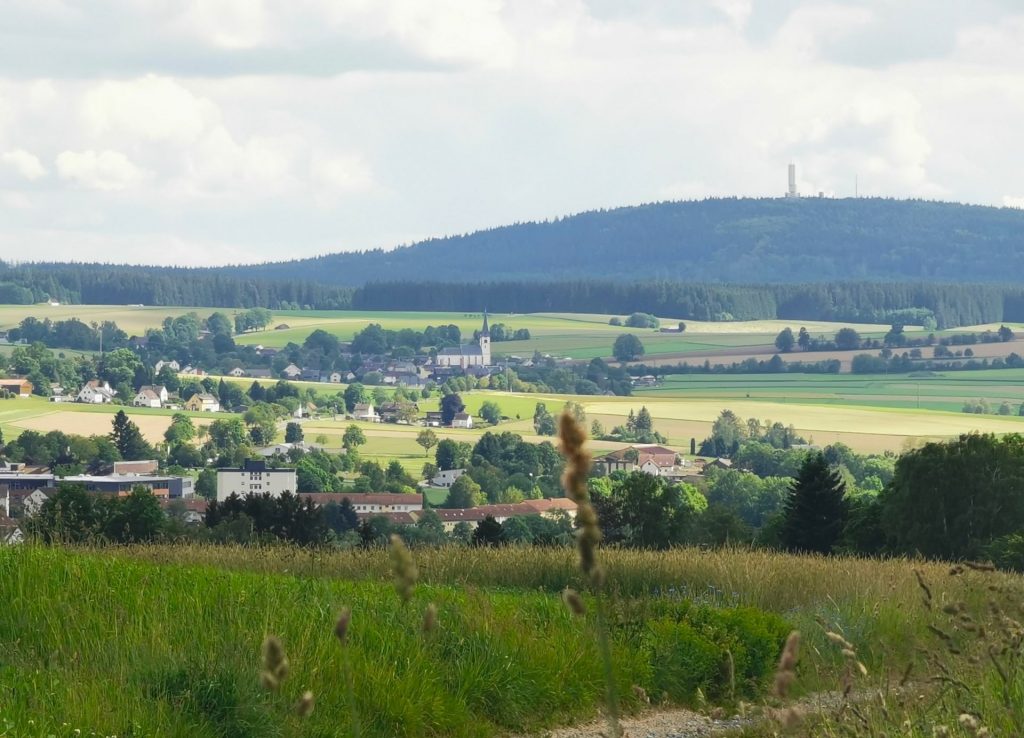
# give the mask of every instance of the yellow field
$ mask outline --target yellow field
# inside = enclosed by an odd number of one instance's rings
[[[85,435],[105,435],[111,432],[113,414],[117,408],[112,408],[110,413],[82,412],[63,410],[48,412],[12,421],[9,425],[25,430],[34,430],[42,433],[57,430],[70,434]],[[147,441],[154,443],[163,441],[163,435],[171,421],[170,415],[157,415],[134,413],[125,408],[129,417],[140,429]],[[210,424],[214,417],[193,417],[193,423],[198,426]]]

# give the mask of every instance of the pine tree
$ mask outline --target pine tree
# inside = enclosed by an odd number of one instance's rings
[[[845,484],[835,470],[831,469],[823,454],[819,452],[808,456],[791,486],[789,496],[784,507],[781,540],[786,548],[792,551],[830,554],[841,533],[847,512]]]
[[[119,410],[112,422],[113,428],[110,437],[121,456],[125,460],[137,460],[151,458],[154,452],[152,448],[144,439],[137,425],[129,419],[124,410]]]

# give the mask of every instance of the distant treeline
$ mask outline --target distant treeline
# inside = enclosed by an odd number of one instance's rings
[[[887,323],[917,323],[931,316],[938,328],[1006,321],[1024,321],[1024,287],[1005,285],[972,285],[881,283],[785,284],[749,285],[700,284],[660,281],[622,282],[606,281],[532,282],[486,282],[467,284],[420,282],[374,282],[356,290],[352,297],[353,309],[475,312],[485,306],[494,313],[565,312],[620,314],[642,311],[665,317],[708,321],[778,319]]]
[[[265,307],[275,309],[345,309],[351,307],[352,289],[326,286],[304,279],[270,281],[230,276],[207,270],[163,267],[135,267],[99,264],[32,264],[12,266],[0,261],[0,304],[30,304],[51,300],[73,304],[139,304],[159,306],[202,306],[232,308]]]
[[[0,263],[0,303],[27,304],[51,299],[67,303],[291,309],[340,309],[475,312],[485,308],[498,313],[571,312],[621,315],[639,311],[670,318],[712,321],[778,319],[912,324],[932,319],[938,329],[983,323],[1024,321],[1024,286],[985,284],[839,282],[835,283],[739,285],[649,281],[586,280],[555,282],[517,281],[465,283],[416,281],[373,282],[355,289],[332,287],[305,280],[265,281],[226,276],[211,270],[129,267],[95,264],[39,264],[11,266]]]

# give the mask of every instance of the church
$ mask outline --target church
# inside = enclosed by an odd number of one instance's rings
[[[487,367],[491,365],[490,333],[487,313],[484,311],[483,326],[479,338],[478,345],[461,345],[457,347],[444,348],[437,352],[436,365],[440,367],[458,367],[465,369],[475,366]]]

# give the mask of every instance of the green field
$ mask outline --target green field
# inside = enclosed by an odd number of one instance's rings
[[[636,333],[643,340],[648,356],[760,347],[770,344],[781,328],[805,326],[813,334],[830,334],[848,324],[867,336],[880,336],[888,327],[879,325],[769,320],[720,323],[689,321],[684,334],[665,334],[650,330],[609,326],[610,315],[553,313],[548,314],[492,314],[491,323],[503,323],[514,329],[527,328],[531,333],[530,340],[495,343],[492,348],[495,355],[532,356],[534,352],[583,359],[610,356],[613,342],[622,333]],[[346,342],[372,322],[393,330],[408,328],[422,330],[429,326],[453,324],[458,325],[467,342],[482,324],[482,313],[404,312],[378,311],[275,311],[269,329],[236,336],[237,343],[280,348],[290,343],[301,344],[312,331],[322,329]],[[174,317],[193,311],[203,318],[218,310],[231,316],[238,310],[203,307],[190,308],[76,305],[0,305],[0,330],[14,327],[26,317],[60,320],[76,317],[86,322],[114,321],[130,335],[143,333],[147,328],[158,328],[165,317]],[[669,327],[678,325],[679,319],[663,318],[662,325]]]
[[[740,415],[789,424],[817,444],[841,441],[862,452],[897,451],[906,446],[974,431],[1001,433],[1024,432],[1024,419],[1016,414],[1024,399],[1024,369],[961,372],[929,377],[849,375],[701,375],[673,377],[658,387],[639,390],[634,397],[605,397],[475,391],[462,394],[468,411],[476,417],[483,401],[496,401],[506,419],[495,430],[515,432],[536,443],[546,439],[534,435],[532,419],[536,403],[543,402],[553,412],[571,400],[581,402],[590,419],[598,419],[607,430],[624,422],[630,411],[646,405],[671,446],[688,453],[691,437],[699,441],[709,435],[713,420],[726,407]],[[0,401],[0,428],[9,439],[25,429],[108,434],[110,417],[119,407],[50,403],[38,397]],[[360,450],[364,456],[380,461],[399,460],[412,473],[418,473],[425,459],[422,448],[414,442],[420,426],[361,423],[369,443]],[[304,421],[308,437],[327,436],[329,449],[340,450],[342,434],[351,421],[327,416]],[[128,412],[150,440],[159,441],[173,411],[129,408]],[[1011,405],[1013,416],[975,415],[960,412],[965,400],[986,399],[995,411],[1003,400]],[[486,428],[436,430],[439,436],[473,442]],[[437,396],[419,402],[421,412],[438,409]],[[341,386],[303,383],[329,394],[341,391]],[[609,451],[621,445],[611,442],[595,442],[596,451]],[[197,414],[200,423],[226,415]],[[233,380],[247,386],[252,380]]]

